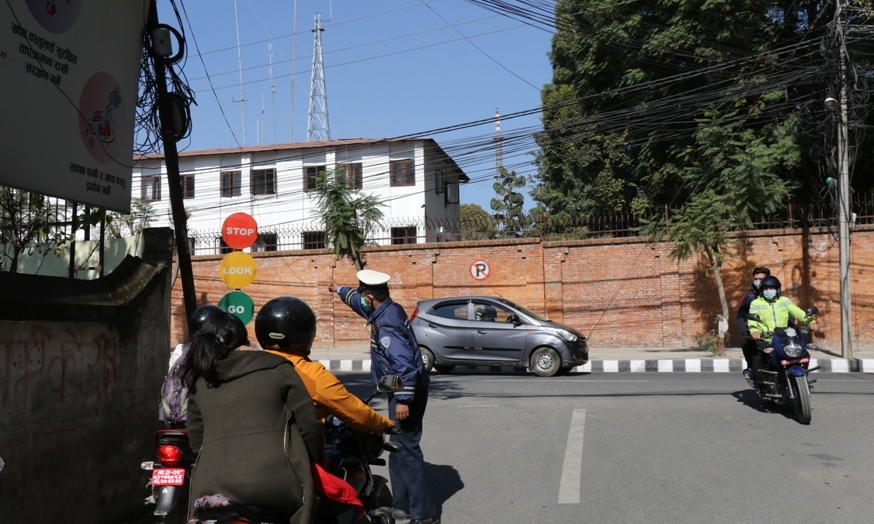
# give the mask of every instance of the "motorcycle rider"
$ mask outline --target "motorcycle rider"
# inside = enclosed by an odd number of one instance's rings
[[[736,321],[740,332],[744,337],[744,341],[742,347],[742,351],[748,367],[742,371],[745,378],[753,385],[751,372],[752,360],[757,351],[756,341],[751,335],[746,316],[749,312],[749,307],[753,300],[759,296],[761,283],[762,279],[770,275],[770,269],[763,267],[758,267],[753,270],[752,275],[753,279],[751,283],[749,291],[745,294],[736,314]]]
[[[770,345],[775,329],[788,327],[792,317],[802,325],[807,325],[815,321],[789,299],[781,295],[781,283],[775,276],[768,276],[762,279],[760,288],[761,292],[760,296],[752,301],[749,307],[749,313],[758,315],[759,321],[749,320],[749,326],[750,332],[757,344],[757,349],[751,363],[753,376],[756,383],[761,383],[758,372],[761,368],[762,362],[762,350]]]
[[[283,296],[268,301],[258,312],[255,323],[256,338],[265,351],[285,358],[293,364],[311,397],[319,418],[324,422],[327,414],[332,414],[353,429],[381,433],[391,430],[394,426],[393,422],[375,411],[346,389],[340,380],[320,363],[309,359],[312,343],[316,334],[317,322],[315,314],[306,302],[295,297]],[[330,474],[323,467],[314,465],[314,479],[324,496],[319,504],[318,519],[319,523],[351,522],[356,514],[364,509],[353,487]]]
[[[159,419],[172,428],[184,428],[186,420],[188,389],[182,385],[181,376],[182,365],[191,343],[177,344],[171,353],[169,361],[168,372],[162,385],[161,396],[161,403],[159,409]],[[223,318],[227,313],[219,307],[214,305],[205,305],[198,308],[193,312],[188,320],[188,329],[189,339],[200,332],[205,322],[209,319]]]
[[[340,380],[320,363],[309,359],[312,343],[316,334],[316,318],[313,311],[306,302],[295,297],[283,296],[268,301],[257,314],[255,324],[256,338],[265,351],[279,355],[291,361],[304,383],[312,398],[318,413],[323,422],[327,413],[332,414],[354,429],[382,433],[394,427],[394,422],[375,411],[346,389]]]

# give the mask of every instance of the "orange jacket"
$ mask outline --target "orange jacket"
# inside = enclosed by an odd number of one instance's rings
[[[312,361],[305,356],[295,353],[285,353],[274,350],[265,350],[283,357],[291,361],[311,396],[319,416],[324,421],[326,413],[331,413],[354,429],[383,432],[394,426],[392,421],[376,412],[357,397],[349,392],[336,376],[326,369],[321,363]]]

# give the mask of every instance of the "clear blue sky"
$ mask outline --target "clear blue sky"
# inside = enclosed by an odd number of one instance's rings
[[[456,160],[472,181],[461,189],[461,203],[477,203],[487,210],[494,193],[493,115],[497,107],[503,116],[501,126],[504,137],[504,166],[520,174],[531,175],[536,171],[529,153],[536,148],[530,133],[540,130],[540,88],[551,80],[551,66],[547,56],[552,35],[461,0],[299,0],[294,28],[294,0],[237,0],[243,95],[246,100],[244,141],[240,97],[240,72],[233,0],[179,1],[189,51],[183,70],[199,104],[192,108],[193,131],[190,140],[179,143],[180,149],[193,150],[289,142],[292,121],[294,142],[306,140],[313,48],[314,15],[321,12],[324,30],[322,40],[331,138],[386,138],[409,135],[433,137]],[[158,0],[159,20],[178,28],[169,0]],[[482,120],[484,124],[446,132],[436,130]],[[273,47],[271,92],[269,42]],[[292,119],[292,70],[294,74],[294,99]],[[292,67],[292,33],[296,34]],[[526,193],[526,210],[534,204]],[[518,112],[532,112],[524,116],[508,117]]]

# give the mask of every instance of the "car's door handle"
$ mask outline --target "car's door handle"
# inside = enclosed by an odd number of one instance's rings
[[[480,334],[486,334],[489,332],[482,330],[477,330],[477,333]]]
[[[433,323],[430,323],[428,324],[430,328],[436,328],[437,326],[437,325]]]

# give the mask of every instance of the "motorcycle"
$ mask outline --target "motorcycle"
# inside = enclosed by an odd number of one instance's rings
[[[156,431],[156,460],[141,463],[141,469],[153,472],[147,485],[152,490],[152,494],[144,500],[146,504],[155,504],[154,515],[162,518],[161,522],[165,524],[179,524],[187,522],[190,477],[195,455],[190,446],[187,432],[182,429],[165,429]]]
[[[329,458],[330,468],[333,474],[349,483],[354,489],[364,508],[364,520],[359,519],[353,506],[342,506],[323,498],[321,504],[328,506],[327,515],[319,520],[340,524],[360,524],[364,522],[376,524],[393,524],[397,521],[408,518],[405,512],[393,507],[393,498],[386,478],[372,473],[371,465],[385,466],[386,461],[380,457],[384,451],[396,452],[402,449],[399,444],[387,440],[386,436],[371,432],[354,430],[330,414],[325,421],[325,455]],[[264,509],[239,504],[225,499],[220,495],[204,497],[195,502],[195,522],[213,521],[230,524],[287,522],[289,517],[267,513]],[[385,375],[379,380],[375,391],[364,402],[368,405],[378,394],[401,390],[404,384],[398,375]]]
[[[807,349],[807,340],[800,327],[790,325],[784,328],[776,328],[774,332],[762,333],[762,338],[771,338],[770,344],[762,350],[764,356],[762,365],[758,372],[758,381],[754,384],[761,399],[780,405],[793,403],[798,421],[803,424],[809,424],[811,420],[811,386],[816,380],[809,380],[807,375],[821,367],[809,368],[810,355]],[[808,318],[819,311],[815,306],[805,310]],[[761,321],[758,315],[752,313],[747,315],[747,320]]]
[[[381,458],[383,451],[398,452],[402,449],[398,443],[387,440],[385,435],[367,431],[354,430],[332,415],[326,417],[325,430],[326,441],[325,453],[329,460],[333,472],[352,486],[358,494],[370,522],[378,524],[393,524],[398,520],[408,518],[404,511],[393,508],[393,497],[388,485],[388,480],[371,472],[371,465],[386,466],[386,461]],[[376,391],[364,401],[367,405],[380,393],[400,390],[403,386],[401,379],[396,375],[385,375],[379,380]],[[340,524],[345,524],[341,519]],[[346,520],[351,524],[352,520]]]

